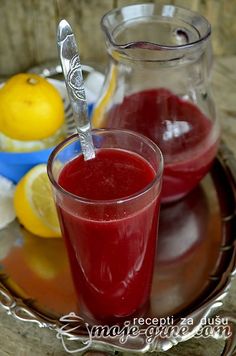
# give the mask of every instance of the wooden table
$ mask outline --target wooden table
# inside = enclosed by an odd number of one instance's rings
[[[54,332],[46,329],[40,328],[36,325],[32,323],[25,323],[14,319],[13,317],[6,314],[5,310],[0,309],[0,356],[44,356],[48,355],[61,356],[68,355],[64,350],[60,340],[57,340]],[[234,153],[236,158],[236,57],[223,57],[216,59],[213,72],[213,88],[217,106],[218,112],[222,127],[222,135],[225,141]],[[217,356],[221,354],[224,346],[224,340],[206,339],[193,339],[180,344],[166,352],[165,355],[170,356]],[[229,314],[236,314],[236,278],[232,283],[231,289],[225,300],[223,310]],[[152,353],[152,355],[160,356],[164,353]]]

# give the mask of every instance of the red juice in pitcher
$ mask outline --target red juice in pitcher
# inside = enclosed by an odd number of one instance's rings
[[[134,200],[131,205],[127,202],[127,207],[119,211],[119,204],[112,203],[117,199],[121,200],[140,192],[141,198],[144,190],[152,183],[155,177],[155,172],[149,163],[139,155],[120,149],[107,148],[96,151],[96,158],[85,162],[82,155],[66,163],[59,176],[58,184],[67,191],[83,199],[93,201],[94,204],[85,204],[80,210],[74,201],[64,204],[57,203],[60,222],[67,248],[75,287],[81,308],[86,316],[91,320],[111,324],[127,318],[143,308],[148,302],[151,284],[156,241],[159,206],[159,196],[152,195],[152,199]],[[102,209],[100,205],[102,201]]]
[[[178,199],[184,196],[194,188],[209,170],[217,151],[218,141],[218,134],[213,129],[212,121],[201,112],[194,104],[175,95],[171,91],[162,88],[141,91],[124,97],[123,102],[115,105],[106,113],[103,127],[129,129],[143,134],[155,142],[160,148],[163,154],[165,163],[163,180],[162,197],[162,202],[170,202]]]

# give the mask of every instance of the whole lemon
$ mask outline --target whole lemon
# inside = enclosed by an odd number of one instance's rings
[[[59,93],[55,87],[45,79],[35,74],[20,73],[10,78],[0,90],[0,131],[9,137],[18,140],[27,141],[44,139],[52,135],[61,127],[64,122],[64,108],[62,99]]]

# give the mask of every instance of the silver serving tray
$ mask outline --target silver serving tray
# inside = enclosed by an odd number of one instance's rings
[[[226,146],[222,144],[217,158],[211,171],[198,188],[178,203],[162,207],[161,212],[159,238],[150,306],[147,315],[152,318],[159,317],[174,316],[174,325],[180,326],[181,318],[193,319],[193,324],[188,326],[188,333],[183,336],[156,339],[153,343],[147,343],[142,335],[132,340],[128,340],[125,344],[121,344],[118,338],[93,338],[89,349],[113,352],[117,351],[133,351],[137,352],[160,351],[166,351],[178,343],[192,338],[200,329],[204,318],[219,315],[219,310],[229,290],[232,279],[236,273],[236,243],[234,234],[236,221],[235,212],[236,200],[235,196],[236,188],[236,161]],[[62,316],[74,312],[78,314],[68,264],[62,239],[43,239],[28,233],[16,221],[0,232],[0,305],[11,315],[23,321],[37,323],[39,327],[47,327],[62,336],[62,327],[67,325],[67,331],[66,337],[74,336],[78,343],[87,339],[86,332],[82,327],[73,331],[73,323],[60,320]],[[223,355],[232,355],[235,347],[235,333],[231,338],[227,338]],[[226,316],[231,327],[235,321],[232,316]]]
[[[232,336],[227,338],[222,355],[229,356],[236,352],[236,333],[234,329],[235,319],[230,315],[220,315],[220,309],[228,292],[233,278],[236,274],[236,242],[234,232],[236,228],[236,160],[226,145],[221,144],[219,154],[211,171],[198,188],[178,203],[162,207],[160,220],[159,237],[150,305],[147,316],[153,318],[173,316],[175,325],[180,326],[181,318],[192,319],[194,324],[188,326],[188,333],[182,337],[159,338],[148,344],[142,335],[121,345],[118,338],[94,338],[88,350],[98,350],[113,353],[120,351],[133,351],[143,353],[150,351],[166,351],[178,343],[192,338],[202,326],[202,320],[219,315],[223,318],[227,318],[232,331]],[[88,340],[86,330],[81,327],[73,329],[75,323],[59,320],[73,311],[79,316],[64,245],[61,239],[44,239],[31,235],[15,221],[5,229],[0,231],[0,306],[4,308],[8,314],[22,321],[35,323],[40,327],[50,328],[64,342],[62,330],[66,330],[65,339],[76,338],[76,345]],[[61,77],[61,67],[53,62],[40,67],[32,68],[31,71],[46,77]],[[63,84],[57,86],[64,101],[67,120],[69,124],[72,116]],[[89,73],[94,70],[92,66],[83,66],[84,73]],[[58,85],[57,80],[53,84]]]

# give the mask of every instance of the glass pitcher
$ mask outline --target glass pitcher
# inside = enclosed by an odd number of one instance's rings
[[[92,120],[93,127],[100,128],[123,128],[137,131],[149,137],[160,147],[164,155],[165,165],[162,198],[162,202],[171,202],[181,198],[194,188],[209,170],[216,154],[219,138],[219,130],[209,80],[212,57],[210,38],[211,28],[207,20],[197,13],[170,5],[138,4],[112,10],[103,17],[101,23],[105,36],[107,50],[110,61],[102,93],[94,110]]]

